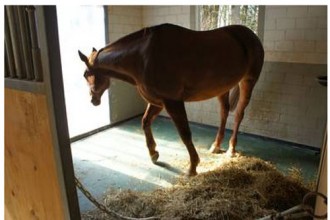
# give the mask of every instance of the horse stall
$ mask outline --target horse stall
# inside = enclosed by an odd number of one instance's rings
[[[216,6],[5,6],[5,219],[14,219],[284,219],[326,219],[327,208],[327,6]],[[143,67],[135,68],[142,59],[145,63]],[[233,24],[246,25],[221,28]],[[145,75],[138,75],[140,68]],[[138,49],[138,56],[132,55]]]

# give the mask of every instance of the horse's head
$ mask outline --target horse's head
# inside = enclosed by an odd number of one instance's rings
[[[94,66],[94,61],[97,55],[97,51],[94,47],[93,50],[89,58],[88,58],[83,54],[79,51],[78,52],[81,60],[85,63],[87,67],[84,73],[84,76],[90,88],[91,101],[94,106],[100,105],[101,101],[101,97],[105,90],[109,88],[110,82],[110,78],[105,75],[103,70]]]

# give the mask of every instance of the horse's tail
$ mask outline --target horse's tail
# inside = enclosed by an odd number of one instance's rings
[[[230,91],[229,104],[230,108],[230,112],[233,112],[235,109],[237,105],[240,94],[239,84],[238,84]]]

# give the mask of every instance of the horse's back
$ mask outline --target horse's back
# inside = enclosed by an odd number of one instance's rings
[[[226,57],[226,60],[233,59],[240,63],[248,63],[257,56],[263,57],[263,48],[259,39],[251,29],[241,25],[231,25],[207,31],[196,31],[172,24],[164,24],[153,27],[152,42],[149,46],[154,47],[151,51],[154,52],[153,56],[159,56],[159,54],[173,57],[172,60],[184,62],[184,58],[198,59],[198,63],[203,63],[203,59],[218,59],[217,62],[221,62],[221,58]],[[204,65],[210,65],[207,61]],[[240,60],[241,57],[245,60]],[[165,63],[165,60],[160,61]]]
[[[213,97],[227,91],[239,82],[249,70],[250,66],[255,62],[256,56],[258,56],[256,47],[260,47],[261,44],[257,36],[249,29],[243,26],[237,25],[229,26],[209,31],[194,31],[176,25],[166,24],[153,27],[152,34],[149,46],[148,63],[146,79],[146,83],[152,85],[157,85],[157,93],[163,96],[174,97],[191,101],[195,101]],[[258,74],[254,77],[258,79]],[[174,91],[181,91],[180,93]]]

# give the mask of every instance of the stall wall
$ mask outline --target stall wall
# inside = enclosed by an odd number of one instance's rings
[[[296,63],[321,64],[327,64],[327,6],[266,6],[265,17],[264,37],[265,61]]]
[[[251,103],[247,110],[246,117],[243,122],[241,131],[265,136],[297,143],[319,148],[322,146],[324,131],[326,126],[327,106],[327,95],[326,88],[319,85],[316,80],[317,76],[327,74],[327,6],[265,6],[265,13],[264,40],[263,42],[265,50],[265,64],[259,81],[256,86]],[[231,116],[229,122],[233,123],[233,117]]]
[[[247,108],[240,130],[244,132],[320,148],[322,144],[326,118],[326,89],[320,86],[315,79],[318,75],[327,75],[327,6],[264,6],[265,11],[263,41],[265,52],[265,63],[259,80],[254,91],[250,104]],[[192,29],[197,29],[198,6],[154,6],[132,7],[137,10],[128,16],[131,7],[125,7],[113,6],[119,9],[121,16],[121,20],[131,19],[131,21],[120,26],[128,31],[127,25],[133,22],[142,22],[133,27],[144,27],[168,22],[176,24]],[[189,120],[195,122],[216,126],[220,123],[220,107],[216,98],[205,101],[185,104]],[[227,129],[232,129],[234,118],[232,112],[228,118]],[[161,115],[167,116],[166,112],[162,111]],[[108,26],[110,29],[121,28]]]
[[[194,29],[195,24],[196,22],[194,18],[195,14],[195,6],[144,6],[143,9],[143,26],[149,26],[156,25],[164,23],[171,23],[179,25],[187,28]]]
[[[4,112],[5,116],[5,213],[6,219],[10,220],[31,219],[65,219],[63,199],[58,180],[59,175],[56,166],[54,148],[52,140],[46,95],[15,90],[6,88],[5,93]]]

